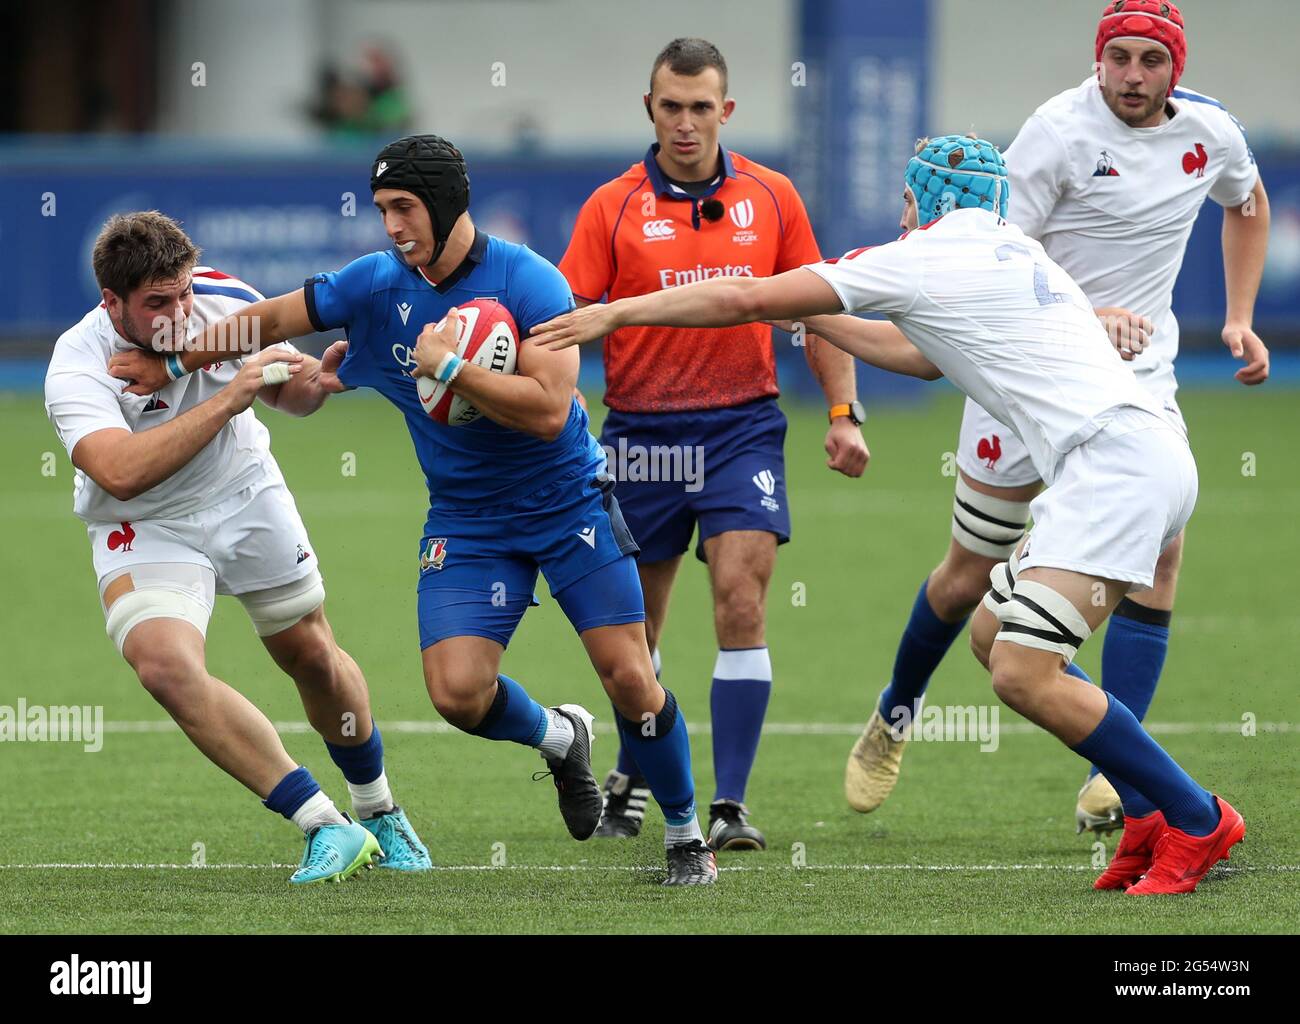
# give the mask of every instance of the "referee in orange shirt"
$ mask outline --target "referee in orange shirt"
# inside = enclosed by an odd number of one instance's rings
[[[699,329],[639,327],[618,330],[604,341],[607,416],[601,438],[616,477],[620,507],[641,549],[639,570],[645,598],[647,638],[659,672],[658,646],[677,569],[698,525],[697,555],[709,566],[718,647],[711,692],[715,796],[710,808],[709,844],[715,849],[765,849],[765,836],[748,822],[744,798],[772,685],[771,663],[765,637],[765,600],[778,546],[790,537],[783,454],[786,420],[780,409],[770,328],[753,324],[721,329],[728,337],[725,346]],[[724,275],[769,276],[821,259],[803,203],[787,177],[721,147],[717,136],[736,106],[727,95],[727,64],[716,47],[699,38],[678,38],[656,56],[644,104],[658,139],[641,161],[595,191],[581,210],[561,267],[580,306]],[[826,395],[831,420],[825,443],[829,467],[853,478],[862,475],[868,461],[851,357],[810,334],[805,337],[807,361]],[[617,768],[606,778],[604,813],[597,836],[637,836],[650,792],[628,750],[621,746]]]

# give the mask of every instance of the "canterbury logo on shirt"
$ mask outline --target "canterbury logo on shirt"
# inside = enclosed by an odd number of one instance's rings
[[[676,236],[675,226],[672,220],[668,219],[646,221],[642,226],[642,231],[647,241],[673,240]]]

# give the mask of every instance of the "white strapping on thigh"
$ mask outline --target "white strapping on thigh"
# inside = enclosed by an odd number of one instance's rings
[[[274,588],[237,595],[248,614],[258,635],[262,637],[270,636],[290,628],[321,605],[325,598],[325,591],[319,571],[314,569],[310,573],[298,580]]]
[[[106,612],[106,631],[121,654],[127,636],[136,625],[154,618],[176,618],[188,622],[205,635],[215,600],[215,573],[208,567],[191,563],[143,563],[108,574],[100,584],[101,602],[104,593],[113,582],[125,575],[130,575],[133,589],[116,598]]]
[[[1068,662],[1072,661],[1080,647],[1092,633],[1086,621],[1073,604],[1050,587],[1036,581],[1016,579],[1010,599],[997,605],[994,612],[1002,625],[995,639],[1060,654]]]
[[[999,607],[1011,599],[1019,568],[1021,552],[1013,547],[1007,561],[998,563],[990,571],[990,589],[986,593],[982,602],[985,607],[996,615]]]
[[[952,534],[957,543],[972,553],[995,559],[1008,559],[1025,531],[1029,516],[1030,501],[1010,501],[976,491],[959,475],[957,479],[953,507]]]

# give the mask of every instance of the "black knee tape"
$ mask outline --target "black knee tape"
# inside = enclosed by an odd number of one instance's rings
[[[508,703],[508,695],[507,688],[497,679],[497,691],[491,705],[481,721],[474,727],[463,731],[473,735],[486,735],[486,731],[492,727],[504,714]]]
[[[655,717],[655,725],[653,734],[645,737],[642,732],[642,722],[629,720],[620,713],[616,713],[618,725],[621,732],[626,732],[630,731],[647,739],[656,739],[666,735],[674,728],[678,715],[677,703],[674,694],[665,688],[666,699],[663,708]]]
[[[1124,596],[1111,614],[1133,620],[1140,623],[1168,628],[1171,622],[1172,612],[1163,610],[1153,609],[1142,605]]]

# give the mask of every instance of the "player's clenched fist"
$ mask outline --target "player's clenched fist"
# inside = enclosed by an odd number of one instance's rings
[[[415,365],[412,376],[435,377],[441,363],[447,355],[456,353],[458,342],[459,310],[453,306],[439,324],[426,324],[418,338],[413,354]]]
[[[1095,312],[1105,329],[1112,344],[1125,361],[1130,361],[1147,348],[1155,331],[1152,321],[1148,318],[1119,307],[1096,308]]]

